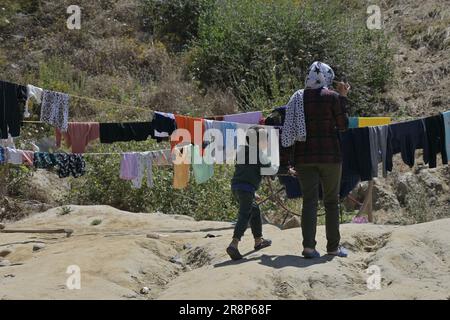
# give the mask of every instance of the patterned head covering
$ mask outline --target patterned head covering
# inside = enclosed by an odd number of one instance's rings
[[[312,89],[327,88],[331,86],[335,76],[333,69],[328,65],[322,62],[316,61],[311,66],[309,69],[309,73],[306,79],[305,88]]]

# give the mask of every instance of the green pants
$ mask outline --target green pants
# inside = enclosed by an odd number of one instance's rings
[[[301,164],[296,166],[299,180],[303,194],[303,203],[301,224],[303,239],[303,247],[315,249],[316,241],[317,212],[319,197],[319,186],[322,185],[323,195],[323,200],[326,216],[326,226],[327,248],[328,252],[337,251],[340,242],[339,221],[339,198],[342,164],[324,164],[318,163],[316,164]]]

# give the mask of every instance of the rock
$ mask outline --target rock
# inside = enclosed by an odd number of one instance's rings
[[[4,224],[1,224],[0,222],[0,230],[6,229],[5,228]]]
[[[193,244],[187,243],[183,245],[183,249],[186,250],[192,249],[193,246],[191,245]]]
[[[8,260],[1,260],[0,263],[0,267],[6,267],[11,265],[10,261]]]
[[[5,257],[12,253],[14,251],[10,249],[4,249],[0,251],[0,257]]]
[[[45,244],[39,243],[35,244],[33,246],[33,251],[37,251],[41,250],[45,248]]]
[[[172,263],[180,265],[184,265],[183,259],[179,256],[175,256],[169,259],[171,260],[168,260]]]
[[[4,278],[13,278],[16,276],[13,274],[6,274],[5,273]]]
[[[150,290],[148,287],[143,287],[140,291],[141,294],[145,294],[145,295],[149,294]]]
[[[214,238],[218,236],[212,234],[208,234],[203,238]]]
[[[160,235],[156,233],[150,233],[149,235],[148,233],[146,237],[152,239],[160,239]]]
[[[299,217],[293,216],[290,218],[283,224],[282,229],[284,230],[288,229],[299,228],[301,225],[300,219],[298,218]]]

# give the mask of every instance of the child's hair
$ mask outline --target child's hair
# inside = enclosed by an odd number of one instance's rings
[[[247,145],[250,145],[250,139],[252,134],[256,134],[256,145],[259,149],[260,138],[260,135],[263,131],[267,133],[267,129],[261,126],[253,126],[249,128],[246,134],[246,141]]]

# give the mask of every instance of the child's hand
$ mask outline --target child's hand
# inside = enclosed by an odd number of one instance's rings
[[[256,201],[260,201],[261,199],[261,197],[257,194],[255,192],[255,199]]]

